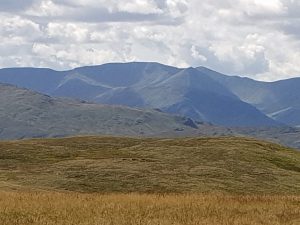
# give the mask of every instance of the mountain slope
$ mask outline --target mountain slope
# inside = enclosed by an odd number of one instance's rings
[[[155,85],[148,84],[147,86],[136,85],[128,88],[118,88],[101,95],[97,97],[97,102],[109,104],[124,104],[132,106],[159,108],[167,112],[184,115],[200,121],[209,121],[213,123],[221,125],[241,126],[274,125],[274,122],[250,105],[240,101],[237,97],[217,82],[205,75],[190,67],[189,69],[181,70],[160,82],[155,83]]]
[[[299,140],[300,134],[300,129],[286,127],[260,128],[237,128],[233,129],[202,123],[196,123],[190,119],[177,116],[172,116],[155,110],[135,109],[122,106],[118,106],[100,105],[68,99],[60,99],[54,98],[24,89],[17,88],[13,86],[9,85],[0,84],[0,139],[16,139],[38,137],[55,137],[75,135],[101,134],[108,135],[133,136],[162,137],[193,136],[250,136],[279,143],[300,149],[300,144]]]
[[[0,69],[0,83],[5,83],[14,85],[36,91],[42,93],[49,94],[58,86],[60,81],[65,77],[65,72],[60,72],[49,69],[39,68],[6,68],[4,69]]]
[[[192,68],[184,69],[180,69],[163,65],[156,63],[115,63],[96,66],[78,68],[70,71],[60,72],[55,72],[41,69],[38,71],[33,71],[31,76],[26,68],[22,76],[22,69],[17,69],[14,75],[12,69],[0,70],[0,81],[3,81],[42,92],[52,96],[69,97],[81,99],[99,103],[118,105],[124,105],[134,107],[153,108],[157,108],[167,112],[183,115],[200,121],[211,122],[218,125],[235,126],[271,126],[279,124],[262,113],[253,106],[240,100],[231,90],[204,73]],[[39,85],[40,79],[35,77],[38,72],[47,84],[49,76],[49,85]],[[27,80],[23,82],[24,76],[33,82]]]
[[[254,106],[267,115],[272,118],[280,122],[293,126],[300,126],[300,78],[296,78],[285,80],[278,81],[274,82],[262,82],[254,80],[248,78],[244,78],[236,76],[227,76],[208,69],[201,67],[197,69],[206,74],[220,83],[226,87],[242,100]]]
[[[0,142],[0,168],[1,172],[0,183],[0,189],[37,190],[46,190],[112,193],[112,192],[169,193],[225,192],[229,193],[250,194],[256,193],[265,194],[300,194],[300,152],[295,151],[278,145],[252,139],[238,138],[212,138],[148,139],[118,138],[110,137],[75,137],[75,138],[31,140],[7,142]]]
[[[147,110],[135,109],[122,106],[111,106],[94,104],[67,99],[58,99],[54,98],[24,89],[17,88],[13,86],[9,85],[0,84],[0,139],[12,139],[36,137],[47,137],[66,136],[84,134],[108,134],[130,136],[148,136],[155,135],[157,136],[167,134],[172,135],[196,132],[197,127],[192,120],[177,116],[173,116],[153,110]]]
[[[161,93],[160,99],[156,99],[149,104],[153,107],[162,108],[164,111],[181,114],[196,119],[203,121],[209,121],[216,124],[226,126],[258,126],[262,125],[266,126],[271,125],[275,125],[275,123],[252,106],[239,100],[236,96],[220,84],[204,74],[199,73],[198,71],[192,68],[189,68],[181,71],[170,78],[152,88],[146,88],[151,90],[147,97],[155,96],[155,93]]]

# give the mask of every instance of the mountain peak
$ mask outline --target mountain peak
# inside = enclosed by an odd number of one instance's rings
[[[132,62],[130,63],[112,63],[96,66],[79,67],[73,70],[60,72],[48,70],[34,69],[20,69],[0,70],[0,81],[31,89],[51,96],[70,97],[98,103],[124,105],[145,108],[158,108],[164,111],[189,117],[196,120],[211,122],[218,125],[239,126],[254,126],[277,125],[276,119],[281,123],[287,121],[289,125],[300,125],[300,118],[297,114],[299,108],[300,90],[295,82],[285,94],[286,84],[281,82],[273,83],[266,83],[224,75],[204,67],[181,69],[152,62]],[[276,113],[290,107],[293,109],[280,114]],[[280,94],[274,90],[281,90]],[[266,116],[271,115],[273,119]]]

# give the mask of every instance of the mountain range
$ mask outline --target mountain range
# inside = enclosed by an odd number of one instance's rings
[[[86,67],[61,72],[48,69],[22,68],[0,69],[0,81],[11,84],[0,84],[0,139],[16,139],[42,137],[61,137],[77,135],[100,135],[154,137],[217,136],[248,136],[279,143],[300,149],[300,131],[297,118],[297,97],[299,92],[297,88],[297,78],[289,80],[267,83],[244,78],[227,76],[202,67],[196,68],[180,69],[155,63],[131,63],[127,64],[108,64],[100,66]],[[288,112],[295,114],[295,119],[291,121]],[[291,110],[279,111],[280,107],[287,107]],[[274,94],[261,94],[266,92]],[[275,96],[279,96],[277,102]],[[165,113],[170,112],[177,115]]]
[[[199,127],[207,125],[197,125],[190,119],[184,117],[167,114],[156,110],[131,108],[124,106],[113,106],[96,104],[70,99],[56,98],[34,92],[30,90],[16,87],[11,85],[0,84],[0,139],[15,139],[45,137],[57,137],[77,135],[87,135],[91,134],[96,135],[133,136],[175,136],[188,135],[200,131]]]
[[[227,76],[208,69],[203,67],[198,68],[198,70],[206,74],[230,90],[234,94],[239,97],[242,101],[246,102],[254,106],[266,115],[271,118],[281,123],[286,124],[292,126],[300,126],[300,78],[295,78],[284,80],[277,81],[273,82],[263,82],[243,77],[233,76]]]
[[[192,118],[196,121],[209,122],[218,125],[234,127],[254,127],[287,125],[292,126],[300,126],[300,82],[300,78],[273,82],[263,82],[241,77],[224,75],[203,67],[182,69],[155,63],[134,62],[136,63],[113,63],[95,66],[82,67],[67,71],[55,71],[50,69],[36,68],[9,68],[0,70],[0,82],[11,84],[26,88],[55,97],[63,97],[74,98],[96,103],[115,105],[122,105],[132,107],[158,109],[162,111]]]

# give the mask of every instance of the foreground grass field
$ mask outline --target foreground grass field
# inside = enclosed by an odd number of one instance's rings
[[[14,190],[23,191],[34,190],[90,192],[103,193],[204,193],[213,191],[237,194],[273,194],[300,195],[300,152],[274,144],[245,138],[193,138],[171,139],[145,139],[98,137],[73,137],[75,138],[51,139],[42,139],[4,142],[0,142],[0,190]]]
[[[59,139],[41,139],[18,141],[0,142],[0,225],[7,225],[259,225],[300,225],[300,152],[274,144],[245,138],[192,138],[170,139],[145,139],[98,137],[75,137]]]
[[[3,225],[251,225],[296,225],[300,224],[300,197],[268,196],[234,196],[218,194],[203,195],[152,195],[122,194],[103,195],[93,194],[32,193],[14,193],[0,192],[0,224]]]

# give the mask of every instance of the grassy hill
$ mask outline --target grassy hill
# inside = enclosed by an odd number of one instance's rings
[[[296,195],[300,194],[300,152],[274,144],[250,139],[229,137],[225,138],[192,138],[170,139],[145,139],[102,137],[74,137],[59,139],[40,139],[17,141],[0,142],[0,190],[44,190],[67,191],[111,193],[127,193],[131,192],[148,193],[192,193],[215,192],[258,194],[285,194]]]

